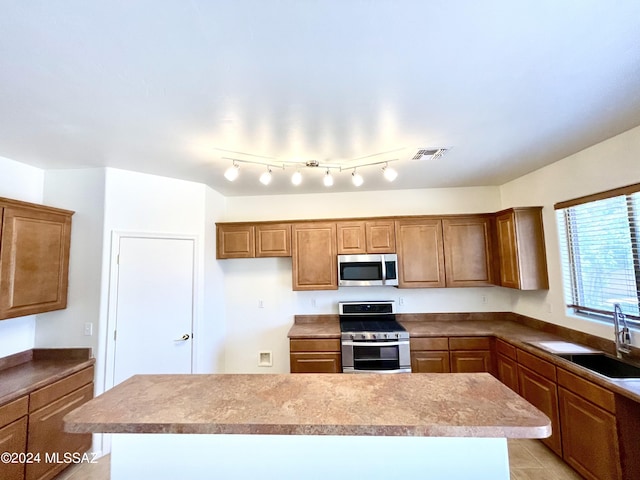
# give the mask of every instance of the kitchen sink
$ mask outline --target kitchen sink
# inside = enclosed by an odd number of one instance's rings
[[[640,379],[640,367],[630,364],[611,356],[602,353],[592,354],[558,354],[558,356],[597,373],[613,379],[623,379],[635,378]]]

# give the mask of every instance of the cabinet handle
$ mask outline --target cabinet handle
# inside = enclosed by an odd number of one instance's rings
[[[190,339],[190,335],[188,334],[184,334],[181,338],[173,340],[176,342],[181,341],[186,341]]]

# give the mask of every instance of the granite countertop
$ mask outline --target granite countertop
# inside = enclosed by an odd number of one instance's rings
[[[547,417],[488,373],[467,374],[380,375],[376,374],[304,374],[136,375],[70,413],[63,420],[67,432],[239,434],[393,436],[545,438],[551,434],[550,422]]]
[[[531,344],[532,342],[557,341],[569,341],[579,345],[587,345],[585,339],[589,336],[576,331],[577,338],[571,338],[572,331],[566,336],[559,333],[552,333],[512,320],[510,314],[493,313],[489,314],[398,314],[397,319],[408,331],[411,338],[431,337],[478,336],[490,336],[504,340],[521,349],[538,356],[562,368],[634,401],[640,402],[640,379],[612,379],[591,371]],[[312,316],[302,315],[295,317],[295,322],[288,334],[288,338],[340,338],[340,329],[338,315],[324,315]],[[588,346],[610,353],[608,345],[614,343],[603,339],[594,339],[598,344]],[[541,325],[545,322],[535,321]]]
[[[91,349],[87,348],[77,349],[36,349],[22,352],[0,360],[0,405],[8,403],[23,396],[94,364],[96,359],[91,358]]]

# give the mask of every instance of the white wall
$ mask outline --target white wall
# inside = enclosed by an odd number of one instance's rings
[[[402,313],[432,312],[511,311],[512,294],[511,290],[495,287],[448,289],[399,289],[387,287],[362,288],[346,287],[331,291],[292,292],[291,258],[268,258],[264,259],[232,259],[219,261],[224,274],[227,335],[226,346],[226,372],[284,373],[289,371],[289,350],[286,335],[296,314],[318,314],[337,313],[337,302],[345,300],[372,300],[393,299],[404,304],[397,309]],[[249,197],[227,197],[225,221],[359,217],[390,215],[448,214],[489,212],[501,210],[500,191],[498,187],[476,187],[468,188],[409,190],[394,192],[365,192]],[[272,351],[274,367],[257,367],[259,350]]]
[[[515,297],[514,311],[550,322],[613,340],[613,328],[607,324],[586,320],[566,312],[563,294],[558,232],[553,205],[558,202],[640,182],[640,127],[637,127],[506,184],[500,188],[503,206],[515,206],[540,205],[544,207],[543,216],[550,285],[550,291],[534,292],[522,292]],[[640,335],[635,334],[633,340],[636,345],[640,345]]]
[[[45,172],[44,195],[44,203],[50,205],[75,211],[72,220],[72,229],[69,274],[68,305],[66,309],[38,315],[36,329],[36,339],[35,343],[37,347],[90,347],[97,355],[100,300],[100,285],[102,266],[102,232],[104,220],[105,192],[105,170],[101,168],[86,169],[50,170]],[[94,332],[92,336],[84,336],[84,323],[92,323]]]
[[[0,156],[0,197],[8,198],[36,203],[42,203],[44,175],[43,170],[4,158]],[[36,316],[27,316],[0,321],[0,357],[6,356],[33,348],[35,340]]]

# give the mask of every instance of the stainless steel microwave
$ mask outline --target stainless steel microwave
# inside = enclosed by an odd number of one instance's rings
[[[398,286],[397,254],[361,254],[359,255],[338,255],[338,286]]]

